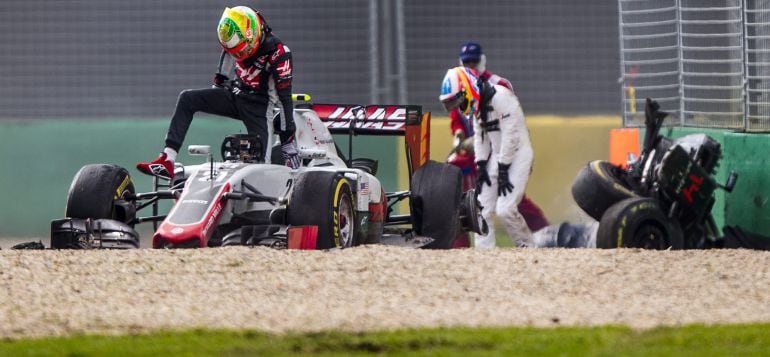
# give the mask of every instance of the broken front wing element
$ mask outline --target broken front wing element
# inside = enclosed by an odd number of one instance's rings
[[[137,232],[127,224],[118,221],[107,219],[88,219],[66,218],[57,220],[51,221],[51,238],[50,247],[54,249],[135,249],[139,248],[139,236]]]

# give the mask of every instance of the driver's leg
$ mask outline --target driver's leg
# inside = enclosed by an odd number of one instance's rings
[[[165,146],[178,152],[181,147],[194,115],[197,112],[202,112],[234,118],[237,118],[238,113],[234,97],[232,93],[223,88],[206,88],[202,89],[190,89],[182,91],[179,96],[177,103],[165,140]]]
[[[264,153],[267,148],[268,140],[267,111],[268,107],[267,98],[263,98],[258,96],[249,95],[247,96],[240,96],[236,97],[238,114],[237,118],[241,120],[246,127],[248,134],[253,135],[258,135]]]
[[[510,236],[515,246],[532,246],[532,235],[522,215],[518,209],[518,205],[524,195],[525,190],[531,170],[533,156],[531,150],[521,149],[514,156],[512,165],[509,169],[509,179],[513,187],[513,191],[503,196],[498,197],[497,205],[496,209],[498,217],[503,224],[506,230]]]
[[[498,197],[497,193],[496,170],[490,174],[491,180],[491,186],[484,184],[478,196],[478,200],[482,207],[482,216],[486,221],[488,225],[488,232],[484,235],[476,233],[474,235],[474,247],[477,249],[493,249],[496,245],[496,233],[494,224],[494,217],[496,209],[496,204]]]
[[[181,91],[165,140],[165,147],[156,159],[149,162],[141,162],[136,165],[137,169],[141,172],[167,179],[173,179],[176,155],[181,147],[194,115],[197,111],[232,117],[237,114],[233,94],[222,88],[208,88]]]

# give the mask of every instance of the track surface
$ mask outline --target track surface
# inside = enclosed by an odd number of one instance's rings
[[[707,251],[679,251],[523,249],[432,251],[372,246],[333,251],[277,251],[264,248],[230,248],[168,251],[147,249],[134,251],[0,251],[0,337],[66,335],[76,333],[116,333],[201,327],[210,328],[249,328],[273,332],[335,330],[367,330],[430,326],[571,325],[624,324],[639,328],[690,323],[732,323],[770,321],[770,252],[739,250]]]

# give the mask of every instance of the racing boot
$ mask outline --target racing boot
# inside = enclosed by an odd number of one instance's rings
[[[174,175],[174,162],[169,159],[166,153],[161,153],[158,158],[148,163],[144,162],[141,162],[136,165],[136,167],[139,171],[148,175],[155,176],[169,180],[173,179]]]

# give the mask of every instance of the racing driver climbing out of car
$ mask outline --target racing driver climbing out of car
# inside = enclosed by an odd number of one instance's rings
[[[527,246],[531,244],[531,232],[517,207],[523,196],[531,170],[533,159],[533,152],[523,112],[518,99],[510,89],[500,85],[493,85],[480,78],[475,69],[461,66],[448,70],[442,82],[441,94],[439,98],[447,111],[457,107],[465,115],[473,118],[475,160],[478,172],[477,191],[484,219],[491,223],[492,214],[496,213],[516,246]],[[487,235],[475,235],[475,248],[486,249],[495,248],[495,232],[494,225],[490,223]]]
[[[292,60],[290,50],[275,36],[260,13],[246,6],[239,6],[231,8],[226,8],[218,24],[218,39],[225,52],[232,56],[235,62],[236,79],[232,80],[222,73],[215,73],[213,88],[189,89],[181,92],[165,139],[165,148],[154,161],[138,163],[136,168],[144,173],[170,179],[174,176],[174,161],[196,112],[202,112],[234,118],[242,121],[250,135],[258,135],[263,149],[267,146],[268,129],[267,112],[269,104],[280,102],[281,113],[275,126],[281,142],[282,157],[286,165],[297,169],[300,163],[294,137],[295,127],[293,118],[292,87]]]

